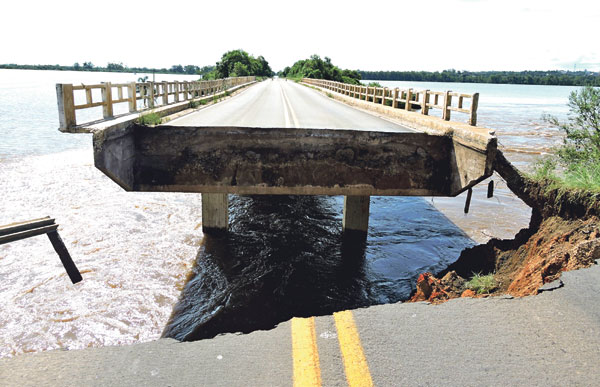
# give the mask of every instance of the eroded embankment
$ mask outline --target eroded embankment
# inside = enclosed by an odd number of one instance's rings
[[[474,273],[493,274],[496,285],[488,294],[501,294],[505,293],[516,296],[536,295],[542,285],[555,281],[560,277],[561,272],[591,266],[600,256],[600,194],[580,191],[551,188],[548,183],[534,181],[526,177],[507,160],[502,153],[498,152],[493,167],[506,181],[509,188],[522,200],[532,208],[532,216],[529,227],[520,231],[514,239],[506,240],[492,239],[488,243],[463,250],[457,261],[435,277],[430,273],[424,273],[419,276],[416,290],[410,301],[428,301],[436,303],[463,296],[476,296],[475,292],[467,288],[465,279],[471,277]]]

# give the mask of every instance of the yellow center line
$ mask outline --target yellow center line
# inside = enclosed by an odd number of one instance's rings
[[[346,377],[348,383],[350,387],[361,386],[373,386],[372,380],[368,365],[363,350],[357,328],[354,321],[351,310],[334,313],[334,318],[338,335],[339,344],[343,359]]]
[[[316,337],[315,322],[314,316],[310,318],[293,318],[291,322],[292,338],[293,356],[294,364],[293,371],[294,386],[321,386],[321,379],[319,359]]]

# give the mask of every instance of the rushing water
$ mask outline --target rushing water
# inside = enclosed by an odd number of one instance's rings
[[[162,335],[185,339],[205,338],[226,331],[248,331],[268,328],[293,316],[320,314],[342,309],[403,300],[411,293],[417,274],[425,270],[438,271],[457,258],[462,249],[493,236],[510,237],[528,222],[529,210],[496,179],[496,196],[486,200],[484,188],[475,190],[470,214],[463,215],[464,194],[456,198],[372,197],[370,227],[366,245],[342,237],[341,230],[342,197],[297,197],[231,196],[231,232],[222,237],[204,237],[200,229],[200,195],[165,193],[126,193],[93,167],[90,135],[59,134],[54,83],[134,82],[140,75],[126,74],[0,70],[0,193],[2,197],[0,224],[46,216],[56,217],[60,233],[85,279],[73,287],[46,237],[42,236],[0,246],[0,356],[51,349],[123,344],[156,339]],[[574,88],[561,87],[465,84],[413,84],[409,87],[480,92],[479,125],[495,128],[511,159],[526,167],[535,153],[545,152],[560,139],[556,130],[547,128],[540,118],[543,112],[565,117],[568,93]],[[384,85],[405,87],[405,83],[389,82]],[[165,76],[169,80],[185,77]]]

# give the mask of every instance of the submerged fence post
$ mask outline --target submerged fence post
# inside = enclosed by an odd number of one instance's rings
[[[76,118],[74,106],[73,84],[56,84],[57,99],[58,103],[59,121],[59,126],[60,130],[65,130],[70,128],[76,126]]]

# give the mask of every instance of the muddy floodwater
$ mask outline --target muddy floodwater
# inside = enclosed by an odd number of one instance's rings
[[[493,237],[510,238],[529,221],[529,209],[509,192],[497,177],[495,197],[487,200],[484,183],[475,189],[469,215],[463,214],[464,194],[456,198],[371,197],[370,229],[366,243],[341,235],[342,197],[310,196],[230,196],[230,234],[216,237],[203,236],[200,225],[201,203],[199,194],[127,193],[93,167],[90,135],[59,134],[54,85],[59,82],[135,81],[141,74],[121,74],[0,70],[0,224],[48,216],[56,218],[60,233],[85,280],[73,287],[45,235],[0,246],[0,357],[49,349],[128,344],[166,336],[186,340],[210,337],[222,332],[243,332],[269,328],[292,317],[329,313],[337,310],[400,301],[409,297],[419,272],[441,270],[456,259],[462,249]],[[463,84],[411,83],[410,87],[480,93],[479,125],[496,129],[501,147],[520,167],[525,167],[561,140],[556,130],[546,126],[540,116],[547,112],[564,118],[570,87]],[[405,82],[381,82],[386,86],[407,87]],[[167,79],[192,80],[171,74]]]

